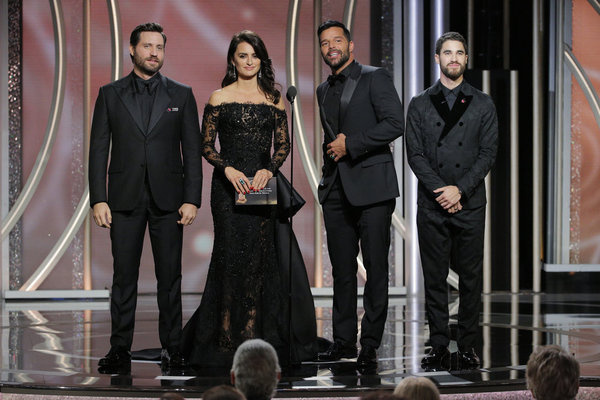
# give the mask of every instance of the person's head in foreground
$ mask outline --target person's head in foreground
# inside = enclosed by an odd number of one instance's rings
[[[281,376],[281,372],[276,351],[270,344],[260,339],[254,339],[243,342],[238,348],[235,353],[231,371],[231,383],[245,396],[247,400],[266,400],[271,399],[274,395],[277,384]]]
[[[402,379],[395,389],[394,394],[404,397],[407,400],[440,400],[440,394],[436,385],[431,380],[424,377],[408,377],[403,379]]]
[[[580,369],[579,364],[575,358],[558,345],[550,345],[537,347],[531,354],[527,363],[526,374],[527,386],[536,400],[571,400],[575,399],[579,388],[579,383]]]

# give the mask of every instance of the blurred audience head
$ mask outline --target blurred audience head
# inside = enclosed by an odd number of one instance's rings
[[[440,394],[436,385],[431,380],[424,377],[411,377],[413,376],[402,379],[395,389],[394,394],[404,397],[407,400],[440,400]]]
[[[204,400],[245,400],[244,395],[238,390],[232,386],[223,384],[223,385],[216,386],[209,389],[203,393],[202,398]]]
[[[268,343],[260,339],[252,339],[241,344],[236,351],[234,357],[231,372],[231,382],[239,391],[243,393],[247,400],[266,400],[270,399],[274,396],[276,387],[281,375],[277,354],[274,348]]]
[[[396,395],[396,394],[389,391],[383,390],[378,390],[376,391],[370,392],[366,394],[361,396],[361,400],[406,400],[406,398]]]
[[[186,400],[181,395],[174,393],[165,393],[161,395],[160,400]]]
[[[531,354],[527,363],[526,372],[527,385],[533,396],[537,400],[571,400],[576,398],[579,386],[580,367],[576,359],[559,346],[555,345],[537,347]]]

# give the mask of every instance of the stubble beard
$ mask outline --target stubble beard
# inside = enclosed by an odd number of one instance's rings
[[[441,70],[444,76],[454,81],[458,79],[463,75],[466,68],[466,66],[461,64],[457,71],[456,69],[451,69],[447,67],[442,67]]]
[[[134,65],[142,72],[147,75],[151,76],[157,73],[161,68],[163,64],[163,61],[159,61],[157,65],[154,67],[148,67],[144,62],[148,59],[144,59],[134,52]]]
[[[326,57],[324,57],[324,60],[327,65],[334,70],[337,70],[349,60],[349,48],[345,50],[347,51],[341,50],[341,54],[339,60],[336,62],[332,62]]]

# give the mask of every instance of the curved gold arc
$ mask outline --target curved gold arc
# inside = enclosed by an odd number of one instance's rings
[[[580,64],[572,52],[571,49],[565,46],[564,57],[567,65],[576,79],[579,85],[582,89],[595,117],[597,125],[600,127],[600,100],[597,93],[596,93],[592,84],[584,69]]]
[[[42,145],[31,173],[19,196],[10,211],[2,222],[1,233],[2,241],[6,238],[14,226],[18,221],[24,212],[37,188],[45,171],[53,146],[56,137],[64,100],[66,73],[66,57],[65,28],[62,11],[61,2],[58,0],[50,0],[51,11],[53,20],[55,48],[55,63],[54,84],[51,108],[44,138]]]
[[[107,4],[110,23],[112,60],[111,77],[112,80],[116,80],[120,78],[120,74],[122,69],[123,60],[122,60],[121,29],[120,13],[119,10],[118,0],[107,0]]]
[[[313,155],[307,140],[304,124],[302,117],[302,108],[298,98],[292,106],[294,113],[294,117],[293,121],[295,134],[299,148],[299,152],[307,177],[311,190],[315,199],[318,199],[317,189],[319,177]],[[293,86],[298,87],[298,72],[296,63],[297,55],[298,24],[299,16],[300,0],[290,0],[288,10],[288,14],[286,40],[286,47],[288,50],[286,56],[286,71],[288,87]]]
[[[22,291],[32,291],[37,290],[56,265],[76,235],[81,225],[86,219],[89,212],[88,206],[89,202],[89,188],[86,180],[86,186],[84,192],[76,209],[67,226],[56,243],[47,256],[36,270],[19,290]],[[112,53],[111,74],[112,80],[118,79],[122,61],[120,39],[120,20],[118,10],[118,4],[116,0],[108,0],[111,32],[111,36],[113,39],[113,49]]]
[[[343,23],[352,34],[353,27],[353,23],[356,7],[356,1],[354,0],[346,0],[343,16]]]
[[[19,290],[22,291],[32,291],[37,290],[56,265],[72,241],[89,212],[89,188],[86,186],[84,193],[76,209],[67,226],[56,243],[47,256],[36,270],[31,276],[23,285]]]

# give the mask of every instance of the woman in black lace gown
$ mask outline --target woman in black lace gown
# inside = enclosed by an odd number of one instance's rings
[[[197,367],[230,367],[236,347],[247,339],[260,337],[271,343],[277,350],[284,362],[289,352],[288,294],[284,282],[288,279],[279,262],[275,235],[276,225],[276,206],[235,206],[234,199],[235,194],[263,188],[284,162],[290,150],[287,117],[280,93],[276,88],[271,63],[262,40],[254,32],[242,31],[234,36],[229,47],[227,71],[220,90],[213,92],[204,110],[203,123],[204,156],[214,167],[211,194],[211,208],[214,225],[214,246],[205,288],[200,305],[184,329],[183,351],[191,365]],[[294,358],[311,358],[314,354],[316,334],[315,329],[308,329],[308,335],[294,339],[303,350],[294,352]],[[314,326],[314,308],[311,314],[294,323]],[[312,298],[309,291],[301,296],[312,305]],[[215,144],[218,136],[220,150]],[[249,177],[254,177],[251,186]]]

